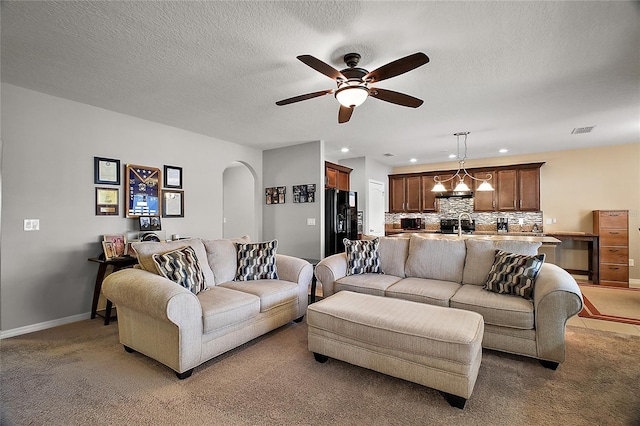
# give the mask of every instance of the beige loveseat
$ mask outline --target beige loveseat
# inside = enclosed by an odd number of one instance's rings
[[[531,300],[516,295],[500,294],[483,289],[484,284],[491,269],[497,249],[512,253],[535,255],[540,244],[526,241],[498,241],[486,239],[429,239],[416,236],[408,238],[381,237],[378,251],[383,274],[371,273],[356,275],[347,275],[347,262],[345,253],[336,254],[322,260],[315,269],[315,274],[322,286],[324,298],[342,290],[403,299],[424,303],[473,311],[483,315],[485,326],[482,347],[537,358],[546,367],[554,369],[565,359],[565,326],[567,319],[578,313],[583,307],[582,295],[576,282],[569,273],[554,264],[543,263],[535,283]]]
[[[313,272],[312,266],[305,260],[283,255],[276,255],[277,279],[265,279],[246,281],[234,281],[237,268],[236,242],[249,242],[247,237],[234,240],[207,240],[193,239],[162,243],[135,243],[140,267],[111,273],[104,281],[103,292],[117,307],[119,335],[120,341],[128,352],[137,351],[162,363],[174,370],[180,379],[189,377],[195,367],[206,361],[294,320],[301,321],[306,312],[309,286]],[[186,246],[193,247],[203,272],[208,289],[195,294],[157,273],[151,257],[153,253],[163,253]]]

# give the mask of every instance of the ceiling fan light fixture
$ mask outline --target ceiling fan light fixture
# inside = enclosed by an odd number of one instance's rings
[[[345,107],[350,108],[360,106],[367,98],[369,94],[369,90],[364,86],[360,85],[354,86],[348,85],[344,85],[335,92],[335,96],[339,103]]]

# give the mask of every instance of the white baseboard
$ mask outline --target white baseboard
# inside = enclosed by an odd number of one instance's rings
[[[0,339],[4,339],[51,328],[58,326],[89,319],[91,315],[89,312],[86,313],[44,322],[16,328],[4,331],[0,331]]]
[[[640,279],[630,279],[629,282],[629,287],[632,288],[640,288]]]

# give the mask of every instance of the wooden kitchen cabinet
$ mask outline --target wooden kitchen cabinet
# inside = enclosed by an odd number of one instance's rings
[[[518,211],[540,211],[540,167],[535,168],[522,168],[518,170],[518,184],[519,202]]]
[[[629,287],[628,242],[628,210],[595,210],[593,213],[593,233],[599,236],[599,284],[607,286],[625,287]]]
[[[518,171],[515,169],[509,169],[507,170],[501,170],[496,173],[496,187],[494,187],[497,197],[497,211],[516,211],[518,203]]]
[[[491,212],[496,210],[497,203],[496,201],[497,197],[496,184],[497,180],[496,175],[496,171],[484,171],[473,173],[473,177],[477,179],[486,179],[488,173],[493,177],[489,182],[494,188],[494,191],[478,191],[477,188],[483,183],[481,181],[474,180],[474,211],[481,212]]]
[[[534,164],[523,167],[506,168],[495,170],[484,170],[472,173],[474,177],[480,179],[486,178],[486,174],[490,173],[493,177],[489,182],[494,187],[494,191],[482,192],[476,190],[482,182],[474,181],[474,211],[540,211],[540,164]]]
[[[325,162],[325,177],[326,183],[325,188],[333,188],[341,190],[350,191],[350,174],[353,169],[348,167],[333,163]]]
[[[437,193],[432,191],[432,190],[435,185],[434,175],[423,175],[421,184],[422,190],[422,212],[438,212],[438,202],[436,197]]]
[[[389,206],[390,212],[420,212],[422,208],[422,176],[419,174],[415,175],[389,175]]]

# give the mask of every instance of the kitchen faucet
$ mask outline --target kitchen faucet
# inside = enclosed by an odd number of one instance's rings
[[[460,213],[458,219],[458,237],[461,238],[462,236],[462,228],[461,221],[463,216],[466,216],[470,222],[472,222],[472,218],[470,214],[469,213],[463,212],[464,213]]]

